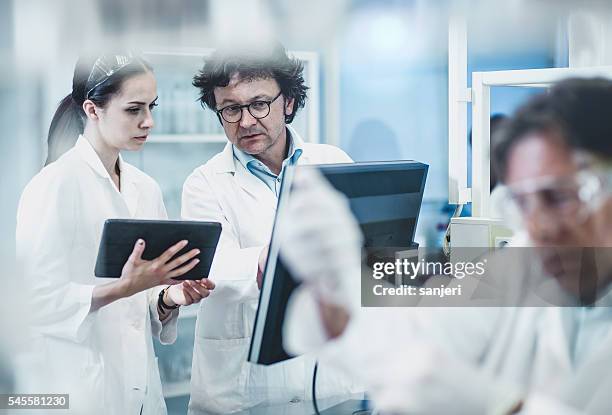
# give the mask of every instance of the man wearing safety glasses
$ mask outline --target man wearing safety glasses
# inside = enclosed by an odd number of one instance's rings
[[[224,150],[193,172],[183,185],[182,214],[184,219],[221,222],[223,228],[210,276],[216,281],[216,295],[210,298],[211,302],[199,310],[196,327],[189,410],[190,414],[213,413],[228,413],[260,405],[298,402],[310,396],[310,379],[314,362],[302,356],[270,367],[251,365],[246,360],[259,294],[260,285],[284,170],[287,165],[352,162],[342,150],[329,145],[306,143],[290,125],[299,109],[305,105],[307,88],[304,84],[303,65],[299,60],[290,58],[279,43],[241,52],[218,50],[206,60],[204,67],[194,78],[193,84],[199,89],[201,104],[215,112],[228,140]],[[349,391],[349,382],[345,385],[333,380],[319,392],[323,395],[338,395]]]
[[[603,294],[612,277],[612,258],[610,254],[612,244],[612,126],[608,119],[608,112],[612,105],[612,88],[609,81],[599,79],[583,80],[564,81],[554,87],[549,94],[537,97],[519,111],[503,132],[504,138],[496,148],[494,156],[498,160],[500,173],[505,179],[505,216],[520,219],[519,227],[524,228],[532,246],[537,247],[545,270],[556,279],[563,288],[577,297],[581,303],[590,304]],[[597,257],[599,272],[579,273],[580,257],[584,252],[578,247],[593,247]]]
[[[559,83],[525,104],[503,128],[493,154],[500,168],[500,176],[507,187],[505,202],[525,231],[530,248],[506,248],[493,259],[521,249],[542,264],[539,273],[521,273],[524,263],[517,259],[495,273],[511,287],[519,280],[545,278],[563,293],[567,302],[525,307],[525,301],[509,307],[397,308],[362,309],[353,290],[359,269],[360,234],[344,199],[319,176],[297,176],[287,218],[309,211],[308,220],[279,225],[279,234],[283,235],[281,253],[292,274],[304,281],[291,298],[285,323],[285,347],[295,353],[318,350],[321,361],[333,363],[364,384],[378,408],[392,413],[445,414],[612,414],[612,254],[612,82],[601,79],[572,79]],[[357,272],[343,262],[320,258],[356,258]]]

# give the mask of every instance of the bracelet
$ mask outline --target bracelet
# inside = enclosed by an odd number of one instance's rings
[[[160,291],[158,298],[158,307],[163,311],[169,310],[170,311],[179,308],[178,304],[173,305],[175,306],[170,306],[166,304],[163,300],[163,298],[166,292],[170,287],[171,286],[168,286]]]

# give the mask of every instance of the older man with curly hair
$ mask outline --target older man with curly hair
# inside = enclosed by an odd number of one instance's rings
[[[290,125],[299,109],[305,106],[307,88],[304,83],[302,62],[288,56],[282,45],[276,44],[244,52],[217,50],[194,78],[193,83],[199,90],[201,105],[215,112],[229,141],[223,151],[195,170],[184,183],[182,202],[183,219],[221,222],[223,230],[210,275],[217,283],[216,295],[198,313],[192,368],[190,413],[228,413],[253,407],[301,401],[310,396],[309,384],[314,362],[304,356],[268,367],[252,365],[246,361],[259,294],[259,289],[283,174],[287,165],[352,162],[342,150],[329,145],[306,143]],[[329,382],[321,381],[319,394],[329,396],[342,394],[348,390],[348,382],[330,376]]]

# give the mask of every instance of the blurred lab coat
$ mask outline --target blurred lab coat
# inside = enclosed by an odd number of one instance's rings
[[[156,307],[159,287],[114,302],[90,313],[93,288],[110,280],[95,278],[93,273],[104,221],[109,218],[165,219],[166,213],[159,187],[152,179],[120,158],[121,193],[116,188],[94,149],[82,135],[74,147],[35,176],[25,188],[20,201],[17,220],[17,253],[24,277],[24,287],[29,297],[29,309],[32,314],[32,325],[28,353],[36,372],[30,374],[25,381],[30,393],[69,393],[70,414],[166,414],[157,362],[153,351],[152,334],[163,343],[172,343],[176,337],[176,311],[161,324]]]
[[[569,306],[579,303],[557,281],[544,272],[540,256],[534,253],[523,231],[514,238],[513,245],[486,257],[486,273],[468,286],[474,289],[455,307],[448,306],[451,302],[431,302],[424,298],[413,306],[393,307],[393,298],[388,299],[389,307],[359,307],[361,295],[360,282],[373,276],[360,263],[360,238],[351,235],[358,230],[344,199],[319,177],[302,175],[303,182],[296,181],[297,187],[278,225],[277,233],[281,236],[281,255],[292,274],[303,282],[291,295],[284,323],[284,346],[289,353],[317,352],[321,362],[334,366],[363,383],[377,409],[391,413],[472,415],[477,414],[509,414],[523,401],[522,414],[612,414],[612,290],[601,292],[602,297],[590,307]],[[352,314],[343,333],[335,339],[328,340],[319,309],[320,300],[342,306]],[[335,278],[336,282],[323,290],[324,283]],[[284,219],[298,216],[303,220],[293,222]],[[438,276],[424,283],[437,283]],[[462,279],[464,291],[468,288],[466,280]],[[604,259],[610,253],[600,250]],[[344,264],[342,258],[352,261]]]
[[[324,337],[322,325],[312,317],[318,315],[313,293],[303,285],[292,296],[285,323],[285,346],[292,352],[306,353],[316,347],[323,361],[362,381],[379,409],[403,413],[504,414],[519,400],[525,400],[521,414],[607,414],[612,413],[612,401],[609,396],[612,386],[612,294],[607,294],[592,307],[477,307],[433,308],[421,307],[364,309],[354,315],[342,336],[324,345],[315,346],[311,340]],[[521,279],[520,264],[512,278]]]
[[[313,358],[301,357],[270,366],[256,365],[246,362],[259,295],[256,279],[260,252],[269,242],[276,211],[277,199],[275,193],[234,158],[232,146],[229,142],[223,151],[192,173],[183,185],[182,218],[188,220],[218,221],[222,224],[223,230],[213,263],[210,277],[218,284],[206,302],[202,302],[198,312],[192,369],[189,414],[226,413],[246,409],[262,403],[268,404],[308,399],[314,364]],[[295,146],[304,150],[297,164],[317,164],[353,162],[342,150],[329,145],[305,143],[294,129],[287,127]],[[320,396],[340,395],[352,391],[352,382],[323,368],[318,388]]]

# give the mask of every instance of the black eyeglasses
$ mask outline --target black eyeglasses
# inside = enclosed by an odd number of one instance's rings
[[[242,119],[243,108],[247,108],[248,112],[256,119],[262,119],[269,115],[270,111],[270,105],[282,95],[282,91],[270,101],[258,100],[244,105],[232,104],[216,111],[217,116],[229,123],[237,123]]]

